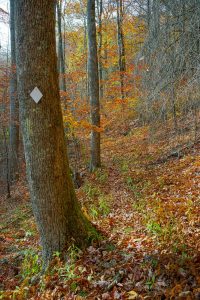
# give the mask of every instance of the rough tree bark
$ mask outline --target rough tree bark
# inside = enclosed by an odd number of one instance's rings
[[[19,145],[19,108],[17,96],[17,85],[16,62],[15,39],[15,22],[14,18],[15,4],[15,0],[10,0],[10,32],[11,54],[11,65],[10,88],[10,156],[10,168],[9,166],[10,171],[11,179],[16,179],[16,176],[18,171],[18,167]]]
[[[85,218],[77,201],[70,176],[67,154],[64,136],[64,132],[60,102],[56,54],[55,25],[54,0],[43,0],[39,1],[31,0],[16,0],[16,47],[17,67],[18,89],[20,112],[20,119],[25,152],[27,175],[30,191],[33,210],[40,233],[43,250],[43,255],[45,266],[55,251],[61,251],[73,243],[80,247],[85,246],[88,242],[88,238],[93,230],[92,226]],[[36,85],[44,96],[37,105],[30,97],[30,93]]]
[[[87,15],[88,37],[88,72],[90,99],[90,103],[91,121],[93,128],[91,134],[91,153],[90,170],[92,171],[97,168],[101,166],[100,151],[100,132],[97,131],[100,126],[100,112],[99,89],[99,80],[98,67],[97,44],[96,35],[95,12],[95,0],[87,0]]]

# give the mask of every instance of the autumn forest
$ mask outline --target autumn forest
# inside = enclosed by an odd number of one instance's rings
[[[0,0],[0,221],[0,299],[61,300],[110,300],[114,299],[141,300],[200,300],[200,4],[198,0],[9,0]]]

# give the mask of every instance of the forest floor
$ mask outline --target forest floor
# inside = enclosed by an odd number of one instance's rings
[[[102,142],[102,153],[103,168],[92,174],[86,174],[83,186],[76,191],[81,203],[83,212],[95,225],[100,230],[99,243],[95,242],[83,252],[75,247],[71,247],[66,263],[61,262],[59,253],[55,253],[55,258],[49,271],[41,277],[39,282],[34,278],[41,269],[39,238],[30,207],[27,189],[20,183],[15,187],[12,199],[1,198],[2,219],[0,242],[1,240],[0,275],[2,292],[0,299],[100,299],[104,300],[119,299],[200,299],[200,165],[200,143],[195,144],[172,151],[171,143],[176,139],[173,135],[168,141],[158,140],[149,142],[147,128],[132,128],[130,133],[124,135],[116,131],[104,135]]]

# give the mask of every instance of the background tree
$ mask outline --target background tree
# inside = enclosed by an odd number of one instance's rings
[[[39,230],[43,249],[43,255],[45,264],[50,259],[55,251],[61,252],[64,248],[74,243],[79,246],[84,246],[88,242],[91,226],[82,214],[81,210],[76,198],[69,172],[69,168],[65,142],[62,116],[59,93],[56,52],[55,33],[55,17],[54,0],[32,1],[20,0],[16,2],[16,48],[18,83],[18,90],[20,109],[20,118],[26,161],[27,174],[33,209]],[[37,104],[30,98],[30,92],[37,86],[43,94],[42,100]]]
[[[60,0],[56,2],[57,14],[58,32],[58,60],[60,76],[60,89],[65,92],[66,92],[66,87],[65,68],[65,52],[63,40],[62,31],[62,10],[63,2],[64,1]]]
[[[122,0],[117,0],[117,33],[118,47],[119,65],[120,76],[121,92],[121,97],[123,101],[125,97],[124,87],[125,89],[124,77],[126,69],[125,47],[124,42],[123,23],[123,4]]]
[[[15,2],[14,0],[10,0],[10,34],[11,56],[11,64],[10,87],[10,167],[11,177],[14,179],[16,176],[17,171],[18,173],[18,169],[19,161],[18,163],[19,149],[19,108],[17,96],[17,84],[16,65],[16,61],[15,38],[15,20],[14,16],[15,8]]]
[[[91,153],[90,170],[94,170],[96,168],[100,167],[101,163],[100,154],[100,131],[99,133],[100,125],[100,112],[99,89],[99,79],[98,66],[97,45],[96,34],[95,11],[95,0],[88,0],[87,5],[87,15],[88,37],[88,70],[89,88],[90,104],[91,122],[93,127],[91,133]]]
[[[102,24],[103,6],[103,1],[101,0],[97,0],[97,4],[98,20],[98,59],[99,77],[99,89],[100,87],[99,93],[100,101],[102,100],[103,96],[103,81],[102,83],[103,78],[103,74],[102,57],[102,45],[103,41]]]
[[[10,168],[10,153],[9,132],[10,116],[9,81],[11,70],[10,71],[9,53],[9,49],[3,39],[0,42],[0,195],[2,195],[2,189],[3,191],[5,186],[6,190],[6,194],[7,198],[11,198],[11,192],[10,185],[11,187]],[[0,25],[7,25],[9,22],[9,15],[7,12],[0,8]]]
[[[176,132],[180,131],[182,122],[188,114],[192,113],[194,122],[190,123],[190,128],[196,128],[196,114],[199,109],[198,91],[199,73],[199,66],[200,57],[199,44],[200,46],[199,35],[200,7],[198,1],[194,0],[188,1],[184,0],[170,1],[153,0],[148,2],[147,9],[143,4],[143,13],[140,17],[146,19],[147,33],[141,54],[144,58],[144,66],[142,74],[142,86],[143,94],[139,105],[143,111],[143,115],[152,125],[159,124],[158,120],[164,122],[172,120],[173,128]],[[182,120],[178,116],[185,116]]]

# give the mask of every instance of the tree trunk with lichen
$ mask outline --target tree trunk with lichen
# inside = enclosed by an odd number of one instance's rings
[[[61,252],[72,244],[83,247],[87,244],[90,236],[94,229],[83,214],[76,198],[70,175],[65,141],[61,107],[60,103],[56,53],[55,28],[55,19],[54,0],[43,0],[39,1],[29,0],[18,0],[16,3],[16,47],[18,90],[20,112],[20,119],[25,153],[27,174],[33,210],[39,230],[43,252],[44,262],[46,266],[55,251]],[[44,95],[37,105],[30,96],[31,91],[37,86]]]

